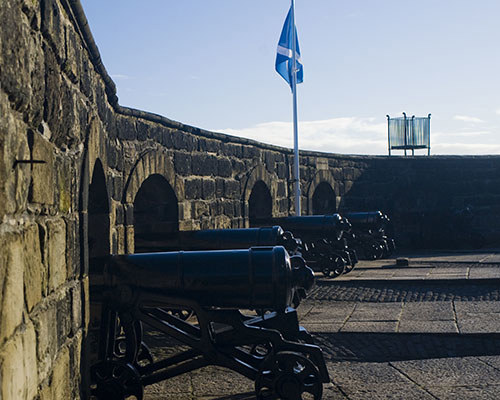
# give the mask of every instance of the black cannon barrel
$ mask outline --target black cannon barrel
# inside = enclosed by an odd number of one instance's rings
[[[286,232],[279,226],[274,226],[270,227],[231,229],[216,229],[193,231],[182,231],[161,235],[141,244],[142,248],[147,247],[151,250],[158,249],[162,251],[176,251],[183,250],[187,251],[204,250],[243,249],[258,246],[284,246],[287,251],[291,254],[296,251],[300,243],[290,232]]]
[[[317,215],[297,216],[293,216],[281,218],[276,218],[272,219],[273,223],[280,225],[283,229],[288,230],[300,237],[302,235],[322,237],[328,237],[333,235],[340,239],[342,235],[342,232],[349,229],[349,222],[339,214],[332,214],[330,215]]]
[[[383,228],[385,224],[389,223],[389,218],[384,214],[380,211],[371,211],[369,212],[353,212],[345,213],[344,215],[348,220],[351,224],[353,228],[359,228],[376,229]]]
[[[229,250],[149,253],[126,255],[110,256],[103,272],[105,287],[116,289],[111,294],[112,300],[125,306],[137,303],[143,306],[171,306],[169,299],[174,298],[192,300],[205,307],[261,309],[266,308],[281,310],[291,305],[296,290],[302,289],[309,290],[315,281],[313,271],[305,265],[303,259],[297,256],[290,257],[283,246],[274,247],[257,247],[244,250]]]

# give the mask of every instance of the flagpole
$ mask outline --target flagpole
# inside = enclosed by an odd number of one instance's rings
[[[294,172],[295,194],[295,216],[301,216],[301,201],[300,178],[299,158],[298,141],[298,132],[297,109],[297,95],[296,91],[297,81],[296,54],[296,36],[295,21],[294,0],[291,0],[292,18],[292,69],[292,83],[293,105],[293,119],[294,141]]]

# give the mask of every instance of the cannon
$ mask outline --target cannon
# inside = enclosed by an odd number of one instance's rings
[[[229,229],[216,229],[192,231],[180,231],[173,233],[158,235],[151,235],[145,240],[141,240],[137,245],[142,249],[149,251],[175,251],[182,250],[186,251],[207,250],[242,249],[259,246],[283,246],[291,256],[297,254],[300,250],[301,243],[299,239],[295,238],[291,232],[285,231],[279,226],[272,226],[272,227]]]
[[[332,277],[336,277],[344,273],[350,272],[354,267],[358,261],[357,256],[355,251],[347,246],[347,242],[343,237],[344,233],[350,229],[349,222],[344,218],[338,214],[326,215],[293,216],[281,218],[273,218],[270,222],[279,225],[284,229],[291,232],[302,241],[302,255],[308,264],[313,270],[322,272],[325,276]]]
[[[139,400],[143,398],[144,387],[208,365],[217,365],[231,369],[254,381],[257,399],[271,398],[296,399],[305,394],[311,398],[320,399],[322,395],[322,384],[330,381],[321,349],[315,345],[306,330],[299,326],[296,310],[290,307],[295,291],[310,289],[314,283],[314,275],[300,256],[290,257],[283,246],[249,248],[245,250],[187,251],[110,256],[92,263],[94,276],[93,299],[102,303],[101,328],[98,359],[91,367],[91,395],[98,399],[122,400],[133,396]],[[182,344],[178,352],[156,359],[151,355],[143,330],[144,325]],[[166,311],[165,308],[187,308],[194,311],[196,321],[184,320]],[[243,310],[265,309],[270,311],[254,315]]]
[[[179,231],[171,233],[159,235],[152,234],[140,241],[138,245],[142,250],[153,251],[191,251],[214,250],[244,249],[259,246],[283,246],[287,251],[290,256],[296,255],[300,255],[302,246],[300,239],[294,238],[291,232],[285,231],[279,226],[273,226],[271,227],[228,229],[216,229],[192,231]],[[298,293],[302,289],[298,289],[295,293],[293,305],[297,307],[300,301],[300,297],[305,297],[306,293]],[[186,319],[190,315],[186,310],[170,310]]]
[[[352,212],[343,214],[350,223],[352,227],[351,231],[346,235],[349,245],[360,251],[366,259],[375,259],[388,257],[396,250],[395,240],[388,236],[390,225],[390,220],[388,216],[379,211],[371,211],[369,212]]]

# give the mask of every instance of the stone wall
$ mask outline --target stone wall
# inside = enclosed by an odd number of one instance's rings
[[[337,196],[338,212],[381,210],[389,215],[392,219],[396,237],[400,246],[406,248],[471,248],[479,246],[499,246],[500,239],[500,156],[443,156],[421,157],[333,157],[329,159],[330,171],[333,175],[334,191]],[[315,173],[315,161],[310,168],[311,174]]]
[[[135,252],[136,242],[147,229],[156,234],[175,229],[249,227],[251,215],[283,216],[293,213],[292,158],[291,150],[194,128],[157,115],[121,107],[118,103],[114,86],[101,61],[78,0],[4,0],[0,9],[0,304],[0,399],[59,399],[84,397],[89,355],[97,346],[89,332],[95,324],[88,273],[91,257],[105,254]],[[363,157],[303,152],[301,158],[303,213],[380,209],[392,216],[401,243],[410,246],[431,245],[454,226],[455,211],[472,205],[475,222],[491,243],[498,244],[500,157],[449,157],[411,158]]]
[[[83,313],[83,288],[85,284],[80,268],[79,189],[84,127],[86,122],[77,108],[85,108],[87,100],[76,85],[68,59],[74,56],[65,44],[71,40],[73,29],[68,21],[61,20],[56,32],[50,28],[49,19],[54,18],[55,12],[46,2],[42,7],[38,2],[4,1],[0,9],[0,64],[1,74],[0,107],[0,312],[0,399],[75,398],[80,396],[80,369],[81,349],[84,332]]]

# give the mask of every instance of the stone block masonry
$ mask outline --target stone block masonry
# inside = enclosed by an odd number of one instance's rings
[[[114,85],[103,65],[78,0],[4,0],[0,9],[0,255],[0,395],[3,400],[85,398],[88,384],[85,380],[90,350],[91,292],[92,279],[88,275],[92,257],[115,253],[131,253],[138,250],[145,237],[177,230],[246,227],[254,217],[279,217],[293,214],[292,150],[195,128],[154,114],[119,106]],[[400,158],[349,156],[310,152],[301,152],[303,207],[306,214],[380,209],[392,216],[400,244],[424,246],[448,234],[454,226],[455,211],[470,206],[474,213],[475,229],[481,231],[489,243],[500,243],[500,157],[454,157]]]

